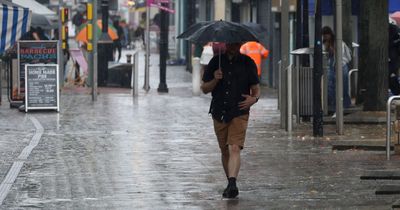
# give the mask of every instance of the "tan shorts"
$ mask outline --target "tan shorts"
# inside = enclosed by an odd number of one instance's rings
[[[214,129],[218,140],[219,146],[222,149],[228,145],[238,145],[243,149],[244,145],[249,116],[247,113],[246,115],[242,115],[234,118],[228,123],[223,123],[213,119],[214,123]]]

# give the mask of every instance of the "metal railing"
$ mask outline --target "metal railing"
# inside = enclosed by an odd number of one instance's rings
[[[312,116],[313,114],[313,91],[314,93],[313,84],[313,67],[300,67],[298,72],[297,83],[297,90],[298,88],[297,95],[297,111],[298,117],[307,116]],[[297,122],[300,123],[300,118]]]
[[[293,99],[292,80],[292,76],[293,66],[291,63],[287,68],[287,99],[288,111],[287,115],[288,125],[288,132],[290,133],[292,132],[293,124]]]
[[[351,98],[351,95],[352,91],[351,86],[351,77],[353,73],[358,73],[359,70],[357,69],[351,69],[348,74],[348,93]],[[357,90],[357,80],[355,80],[355,87]]]
[[[277,105],[279,111],[282,103],[281,99],[282,101],[282,87],[281,74],[282,76],[281,69],[281,60],[279,60],[278,63],[278,107]]]
[[[394,100],[396,100],[400,99],[400,96],[392,96],[388,99],[387,104],[387,111],[386,109],[387,115],[387,126],[386,143],[386,152],[387,160],[390,160],[390,156],[391,142],[391,105]]]

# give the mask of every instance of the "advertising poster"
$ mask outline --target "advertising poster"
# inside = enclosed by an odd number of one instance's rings
[[[58,54],[57,41],[20,41],[18,44],[18,70],[17,75],[13,75],[17,77],[19,82],[13,84],[12,89],[12,101],[24,101],[25,93],[25,65],[30,64],[58,64]]]
[[[59,85],[58,76],[58,65],[52,64],[28,64],[24,67],[26,68],[25,73],[26,94],[25,97],[25,109],[26,113],[29,110],[34,109],[38,110],[39,109],[43,110],[46,109],[54,109],[59,110],[59,93],[58,89]]]

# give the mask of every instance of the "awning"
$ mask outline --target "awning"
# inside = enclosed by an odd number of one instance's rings
[[[327,0],[322,0],[322,15],[333,15],[334,9],[335,6],[333,1]],[[389,13],[393,13],[397,11],[400,11],[400,0],[387,0],[389,4]],[[352,14],[354,15],[358,15],[359,13],[360,1],[362,0],[352,0]],[[315,5],[315,0],[308,0],[309,2],[309,11],[310,15],[314,15]]]
[[[19,5],[19,6],[28,8],[32,13],[32,19],[31,26],[34,27],[40,27],[43,29],[54,29],[58,27],[58,17],[57,13],[51,10],[50,9],[34,0],[13,0],[13,3]]]
[[[389,13],[393,13],[397,11],[400,11],[400,1],[398,0],[390,0],[389,3]]]
[[[45,6],[41,4],[34,0],[13,0],[12,2],[23,7],[26,7],[34,13],[41,15],[43,15],[51,19],[57,18],[57,14],[56,13]]]
[[[29,10],[25,8],[15,6],[15,5],[8,2],[2,1],[0,0],[0,53],[2,53],[15,43],[18,40],[29,30],[30,26],[31,18],[31,14]]]

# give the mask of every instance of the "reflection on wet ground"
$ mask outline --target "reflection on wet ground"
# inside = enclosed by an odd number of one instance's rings
[[[238,182],[240,195],[238,200],[222,200],[221,195],[226,182],[220,162],[219,151],[208,112],[210,96],[192,97],[186,83],[181,85],[172,83],[169,94],[158,94],[154,91],[146,94],[142,92],[136,100],[126,94],[101,94],[96,103],[91,102],[89,94],[64,94],[61,113],[41,112],[27,114],[36,118],[45,129],[39,144],[31,153],[6,199],[0,209],[28,209],[33,208],[56,209],[278,209],[301,208],[387,209],[399,198],[394,195],[374,195],[375,188],[391,181],[362,181],[359,177],[370,170],[397,170],[400,165],[397,157],[387,163],[384,152],[358,151],[332,151],[331,142],[337,140],[364,139],[382,135],[384,128],[378,125],[346,126],[346,135],[339,138],[334,134],[334,126],[326,126],[326,137],[319,139],[310,137],[312,130],[309,124],[300,125],[291,137],[279,127],[279,112],[276,109],[276,98],[266,94],[252,110],[245,148],[242,153],[243,163]],[[25,115],[2,107],[0,115],[4,120],[0,120],[0,155],[0,179],[4,177],[10,165],[32,138],[35,128]]]

